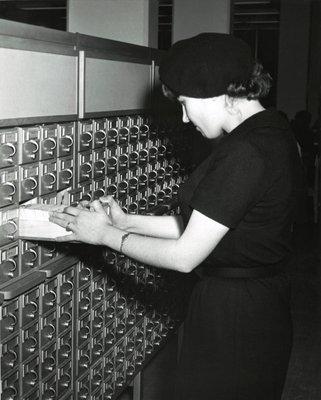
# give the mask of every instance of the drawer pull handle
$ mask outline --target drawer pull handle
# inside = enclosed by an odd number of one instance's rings
[[[36,339],[33,337],[31,337],[27,339],[24,344],[25,347],[27,352],[32,354],[33,353],[35,352],[37,345],[38,344]]]
[[[50,372],[54,370],[55,363],[55,359],[51,356],[49,357],[47,357],[44,361],[44,369],[45,369]]]
[[[6,143],[1,146],[1,151],[0,153],[6,157],[8,158],[4,158],[4,161],[7,162],[13,162],[13,161],[12,157],[16,154],[16,146],[15,146],[11,143]]]
[[[89,145],[92,140],[92,132],[88,131],[86,131],[81,134],[81,141],[84,147],[85,146],[89,146]]]
[[[54,305],[56,301],[56,293],[52,290],[51,290],[45,294],[44,297],[44,304],[49,307],[55,306]]]
[[[16,262],[14,259],[8,258],[2,265],[2,267],[4,271],[4,275],[5,275],[10,278],[12,278],[14,275],[14,271],[16,270],[17,266]]]
[[[56,148],[57,144],[55,139],[53,138],[48,138],[44,140],[43,144],[44,150],[45,148],[45,153],[49,155],[53,155],[54,153],[54,149]]]
[[[5,324],[5,329],[10,332],[13,332],[17,323],[17,319],[15,315],[11,314],[8,314],[5,318],[6,323]]]
[[[26,372],[25,379],[25,383],[31,386],[35,386],[38,379],[38,376],[36,372],[35,371],[31,371],[27,373]]]
[[[28,140],[24,145],[24,151],[28,154],[28,158],[36,159],[36,154],[37,153],[39,149],[39,143],[33,140]]]
[[[56,397],[56,391],[52,388],[47,389],[44,393],[43,398],[45,400],[54,400]]]
[[[4,354],[4,362],[8,367],[13,368],[17,359],[17,355],[14,351],[10,350],[8,352]]]
[[[85,326],[87,327],[82,327],[79,332],[80,337],[83,339],[88,339],[90,332],[90,331],[89,327]]]
[[[2,185],[2,191],[4,191],[4,195],[3,199],[7,201],[12,201],[13,199],[13,197],[16,192],[16,188],[14,184],[10,182],[7,182]]]
[[[65,327],[68,327],[70,325],[72,317],[71,319],[71,317],[70,313],[66,313],[68,312],[61,314],[60,324]]]
[[[90,362],[89,356],[85,355],[82,355],[79,360],[79,366],[83,368],[89,368]]]
[[[27,178],[22,182],[22,184],[23,188],[26,194],[31,195],[33,195],[36,188],[37,188],[38,184],[37,180],[35,178],[31,177]]]
[[[70,356],[71,350],[71,346],[69,344],[65,344],[61,346],[60,350],[60,354],[62,358],[66,358],[66,359]]]
[[[60,386],[66,388],[68,388],[71,382],[71,376],[68,374],[64,374],[64,375],[60,377],[59,381],[58,381]]]
[[[72,147],[74,142],[72,137],[68,135],[64,136],[60,139],[60,145],[65,151],[69,151],[70,147]]]
[[[4,389],[2,396],[3,399],[6,400],[17,400],[16,395],[17,397],[17,392],[16,388],[12,387],[7,387],[9,388]]]
[[[50,324],[46,326],[43,329],[43,333],[44,337],[51,340],[53,337],[55,332],[55,328],[54,325]]]
[[[69,281],[65,281],[67,282],[64,282],[61,288],[61,290],[62,294],[66,296],[70,296],[72,293],[73,287],[73,283]]]

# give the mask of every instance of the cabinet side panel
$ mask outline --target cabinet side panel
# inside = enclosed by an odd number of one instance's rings
[[[141,109],[149,108],[151,84],[150,73],[151,69],[151,65],[139,64],[109,60],[95,59],[87,58],[86,63],[85,71],[86,76],[85,80],[86,84],[85,89],[85,112],[94,112],[122,110]]]
[[[77,114],[77,57],[44,53],[42,53],[12,49],[0,48],[0,85],[1,89],[0,104],[0,119],[22,118],[58,115],[68,115]]]

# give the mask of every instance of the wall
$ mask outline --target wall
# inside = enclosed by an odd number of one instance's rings
[[[173,43],[184,38],[190,37],[202,32],[215,32],[228,33],[230,30],[230,0],[201,0],[197,1],[193,0],[173,0]]]
[[[147,46],[157,47],[157,24],[158,2],[157,0],[79,0],[69,0],[68,5],[67,26],[68,32],[79,32],[85,34]]]
[[[308,68],[310,24],[310,4],[308,1],[296,0],[281,0],[280,24],[279,39],[279,62],[278,67],[277,96],[277,108],[287,113],[291,120],[297,111],[306,109],[307,105],[307,90]]]
[[[309,68],[308,91],[308,109],[312,115],[312,121],[314,122],[320,114],[321,108],[321,103],[320,105],[321,97],[321,23],[320,25],[321,17],[321,2],[313,2],[311,6],[311,30],[310,41],[311,45],[310,58]]]

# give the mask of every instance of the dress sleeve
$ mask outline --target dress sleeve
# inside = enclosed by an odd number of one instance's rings
[[[244,217],[248,211],[262,194],[264,189],[264,180],[265,164],[262,156],[253,146],[247,143],[243,144],[238,143],[238,145],[218,155],[204,177],[199,183],[190,200],[190,206],[194,209],[214,220],[230,228],[234,229]]]

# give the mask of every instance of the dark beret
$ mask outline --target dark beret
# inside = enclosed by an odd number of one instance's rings
[[[161,82],[177,95],[183,95],[188,97],[201,98],[215,97],[226,93],[228,85],[233,82],[235,83],[247,81],[250,77],[253,69],[254,61],[252,57],[250,47],[243,41],[229,34],[215,33],[203,33],[194,37],[176,42],[163,57],[161,61],[159,73]]]

